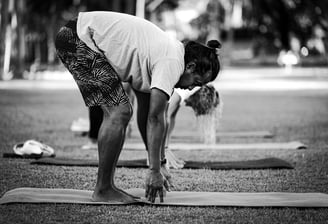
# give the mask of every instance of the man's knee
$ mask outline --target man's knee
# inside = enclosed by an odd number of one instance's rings
[[[120,105],[111,107],[103,106],[102,107],[102,108],[104,112],[104,119],[109,119],[113,122],[118,122],[121,124],[127,125],[131,118],[133,113],[132,108],[132,107],[130,104],[130,103]]]
[[[130,103],[126,103],[128,104],[121,105],[119,106],[119,110],[122,121],[126,122],[127,123],[129,122],[132,116],[133,112],[133,111],[132,107]]]

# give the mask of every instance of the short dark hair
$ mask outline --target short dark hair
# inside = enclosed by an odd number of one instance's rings
[[[184,58],[185,62],[185,65],[192,61],[196,63],[196,70],[199,74],[204,75],[207,71],[211,70],[212,74],[211,79],[210,81],[214,81],[216,78],[220,70],[220,64],[216,51],[217,48],[220,48],[221,44],[217,41],[212,40],[207,43],[208,46],[198,43],[194,41],[188,41],[185,45],[185,54]]]

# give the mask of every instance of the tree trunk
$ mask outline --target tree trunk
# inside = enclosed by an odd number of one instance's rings
[[[1,0],[1,13],[0,36],[0,79],[4,79],[5,65],[5,49],[6,45],[5,45],[7,33],[7,27],[9,22],[8,17],[9,19],[9,0]]]
[[[16,43],[17,51],[15,68],[14,75],[15,78],[22,78],[23,76],[24,69],[25,49],[25,29],[24,18],[25,0],[16,0],[16,5],[17,25],[16,30],[17,36]]]
[[[56,58],[56,51],[54,43],[55,33],[56,22],[58,18],[59,12],[57,12],[57,8],[56,4],[51,3],[52,5],[50,9],[50,15],[51,13],[49,20],[49,27],[48,25],[46,29],[47,37],[47,50],[48,48],[47,56],[47,60],[48,64],[53,64]]]
[[[280,34],[280,39],[282,46],[283,49],[287,50],[287,51],[291,49],[290,42],[290,16],[283,1],[282,0],[278,0],[277,2],[277,6],[278,6],[277,10],[279,13],[279,15],[276,19],[277,28]]]
[[[136,16],[143,18],[145,18],[145,0],[136,0]]]
[[[218,0],[212,0],[208,3],[208,7],[209,21],[208,28],[209,30],[206,41],[214,39],[219,39],[220,37],[220,31],[219,29],[220,23],[219,19],[218,21],[220,8],[221,7]]]
[[[48,54],[47,61],[49,64],[53,64],[55,60],[56,52],[56,51],[54,43],[54,34],[55,36],[54,29],[56,21],[56,17],[53,13],[50,20],[50,23],[51,25],[47,27],[47,38]]]

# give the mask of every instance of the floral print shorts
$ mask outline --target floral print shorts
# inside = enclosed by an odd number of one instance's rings
[[[87,107],[100,105],[115,106],[122,104],[130,103],[128,97],[123,88],[120,78],[103,54],[96,52],[91,49],[83,42],[78,37],[76,31],[76,19],[70,21],[60,29],[56,37],[55,43],[57,54],[59,58],[72,75],[78,86]]]

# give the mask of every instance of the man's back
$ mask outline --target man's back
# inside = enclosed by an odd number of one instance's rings
[[[172,40],[166,33],[149,21],[133,16],[125,14],[112,12],[85,12],[79,14],[77,26],[78,37],[89,46],[93,50],[104,53],[107,58],[118,74],[123,81],[135,82],[135,87],[142,90],[150,87],[151,78],[153,66],[160,60],[172,59],[178,61],[183,66],[183,45],[176,40]]]

